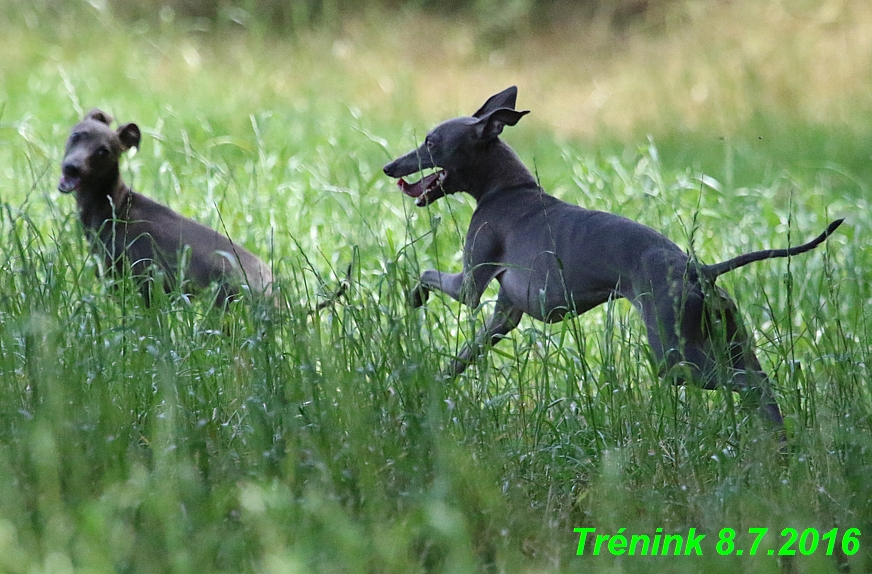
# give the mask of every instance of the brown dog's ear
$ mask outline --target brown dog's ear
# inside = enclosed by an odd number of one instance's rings
[[[479,138],[484,140],[491,139],[498,137],[506,125],[513,126],[525,115],[529,113],[529,110],[522,111],[506,108],[500,108],[487,114],[476,123],[476,132]]]
[[[129,123],[118,127],[117,134],[121,142],[126,150],[136,146],[138,149],[141,139],[141,132],[137,125],[133,123]]]
[[[110,125],[114,119],[111,116],[99,109],[95,108],[86,114],[83,120],[93,120],[101,122]]]

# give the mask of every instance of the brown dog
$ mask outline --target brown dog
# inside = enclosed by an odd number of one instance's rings
[[[192,294],[202,291],[214,282],[218,287],[215,305],[220,306],[247,290],[256,296],[270,295],[273,276],[268,266],[255,256],[216,231],[180,215],[169,208],[131,190],[122,180],[119,169],[119,158],[122,153],[140,144],[141,134],[136,124],[128,123],[113,131],[110,126],[112,118],[96,108],[87,114],[72,130],[67,142],[58,189],[63,193],[75,192],[80,218],[94,250],[104,255],[106,267],[110,273],[122,273],[127,265],[140,285],[146,304],[150,304],[156,269],[164,273],[163,287],[168,292],[175,289]]]

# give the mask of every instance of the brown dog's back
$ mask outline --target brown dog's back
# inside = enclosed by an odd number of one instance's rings
[[[269,267],[258,258],[213,229],[187,218],[141,194],[129,191],[129,208],[123,219],[114,223],[114,237],[107,236],[100,243],[105,246],[112,244],[112,254],[117,260],[120,255],[125,258],[136,276],[147,276],[152,263],[165,271],[168,280],[167,289],[177,288],[183,292],[197,293],[216,283],[220,286],[216,305],[222,305],[227,298],[235,298],[246,285],[252,294],[270,296],[273,278]],[[181,285],[177,284],[180,279],[185,282]]]

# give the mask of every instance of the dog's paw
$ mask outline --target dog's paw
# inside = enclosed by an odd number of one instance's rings
[[[408,297],[409,305],[414,308],[418,308],[424,305],[428,298],[430,293],[430,289],[419,283],[410,291]]]

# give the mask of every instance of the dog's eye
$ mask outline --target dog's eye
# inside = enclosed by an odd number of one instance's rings
[[[95,155],[98,157],[104,157],[108,156],[109,152],[109,149],[105,146],[101,146],[95,150]]]
[[[69,136],[68,141],[68,143],[73,144],[74,144],[80,140],[81,136],[81,134],[77,133],[73,133]]]
[[[428,150],[432,150],[435,146],[435,142],[431,138],[426,138],[424,144],[425,142],[425,146]]]

